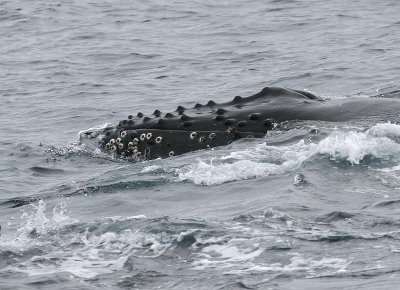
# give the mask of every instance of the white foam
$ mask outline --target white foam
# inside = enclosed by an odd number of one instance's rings
[[[0,236],[0,249],[7,249],[21,251],[30,247],[37,243],[35,237],[40,236],[59,229],[69,224],[76,222],[76,220],[66,215],[67,209],[66,204],[63,203],[53,208],[50,217],[46,216],[46,204],[42,199],[36,204],[31,204],[32,211],[29,210],[23,211],[19,221],[23,223],[15,230],[10,231],[5,234]],[[8,225],[12,227],[12,224]]]
[[[127,216],[129,217],[121,216],[115,216],[107,218],[111,220],[111,222],[124,221],[135,220],[142,219],[146,219],[148,218],[144,215],[138,215],[134,216]]]
[[[262,246],[258,238],[251,239],[251,243],[249,243],[249,239],[241,238],[233,238],[224,243],[211,244],[203,248],[201,252],[196,255],[199,259],[195,260],[192,264],[196,270],[202,270],[215,267],[222,268],[230,268],[253,260],[261,255],[265,250],[265,246]]]
[[[24,273],[30,276],[43,275],[66,272],[81,278],[92,278],[98,275],[111,273],[122,269],[128,258],[133,254],[147,258],[157,257],[170,247],[175,238],[174,236],[167,236],[163,233],[154,234],[128,229],[116,232],[108,231],[99,234],[79,231],[73,232],[63,230],[64,226],[71,225],[81,226],[82,222],[71,218],[66,215],[66,205],[56,206],[49,214],[46,210],[46,204],[43,200],[32,206],[33,211],[26,211],[21,216],[23,223],[14,231],[9,231],[0,237],[0,250],[17,252],[18,253],[38,249],[44,249],[43,253],[19,264],[10,265],[5,270]],[[141,220],[147,218],[143,215],[136,216],[104,218],[103,223],[107,224],[130,220]]]
[[[387,172],[393,172],[400,171],[400,165],[396,165],[396,166],[385,168],[379,169],[376,171]]]
[[[227,274],[262,273],[285,273],[287,274],[295,272],[306,272],[309,278],[317,276],[329,275],[346,272],[348,266],[351,262],[341,258],[323,257],[319,259],[307,258],[300,255],[296,255],[290,259],[290,263],[286,264],[280,263],[266,264],[264,263],[256,265],[252,265],[247,268],[238,269],[227,272]]]
[[[268,251],[268,247],[289,242],[263,232],[248,232],[244,226],[240,229],[235,227],[235,233],[243,232],[244,237],[221,237],[218,239],[212,238],[201,240],[198,236],[196,239],[198,244],[207,245],[198,253],[194,254],[196,259],[192,262],[193,269],[196,270],[216,269],[224,271],[225,274],[249,274],[261,273],[265,274],[282,273],[291,273],[295,272],[306,273],[309,277],[329,274],[330,275],[346,271],[347,267],[352,262],[342,258],[325,256],[318,258],[305,257],[297,253],[292,253],[288,252],[286,262],[270,263],[264,261],[269,258],[265,256]]]
[[[387,122],[389,123],[384,123],[378,124],[370,128],[367,132],[370,135],[380,137],[400,137],[400,125]]]
[[[213,158],[208,162],[198,159],[196,163],[189,166],[189,167],[177,170],[177,181],[191,181],[198,185],[214,185],[232,181],[239,180],[262,177],[284,173],[298,168],[307,157],[300,148],[307,148],[303,140],[298,143],[290,146],[283,147],[269,146],[265,144],[257,144],[254,148],[230,153],[228,156],[223,156],[219,158]],[[264,161],[266,158],[267,162]]]
[[[161,255],[172,245],[169,241],[164,239],[163,234],[155,235],[136,231],[126,230],[119,233],[108,232],[98,235],[91,235],[87,232],[82,234],[77,234],[72,238],[67,241],[61,241],[62,245],[58,246],[47,253],[38,257],[31,258],[30,261],[24,263],[25,267],[12,266],[8,269],[17,272],[22,272],[30,276],[43,275],[66,272],[78,277],[85,278],[92,278],[104,274],[108,274],[122,269],[126,261],[133,253],[140,257],[153,258]],[[51,263],[46,262],[51,260]]]
[[[400,155],[400,144],[396,142],[393,138],[400,137],[400,126],[395,124],[386,123],[377,125],[364,132],[337,130],[318,143],[307,143],[303,140],[291,145],[281,146],[269,146],[264,143],[255,145],[251,148],[232,152],[226,156],[222,156],[209,158],[199,158],[193,163],[175,170],[176,181],[189,181],[199,185],[216,185],[232,181],[271,176],[294,172],[307,160],[316,155],[327,155],[333,160],[344,160],[353,165],[359,164],[365,157],[370,156],[380,159],[392,159]]]
[[[323,154],[327,154],[334,159],[344,159],[348,161],[352,164],[358,164],[367,156],[373,156],[377,158],[384,158],[395,154],[400,153],[400,145],[387,137],[377,137],[373,136],[367,132],[349,132],[345,133],[341,132],[337,132],[322,140],[315,149],[315,153]]]
[[[198,185],[214,185],[236,180],[265,176],[273,173],[277,170],[278,166],[273,164],[264,163],[258,163],[253,161],[243,160],[238,161],[233,164],[226,164],[214,165],[212,162],[208,163],[199,160],[197,164],[187,171],[179,174],[178,180],[182,181],[185,180],[189,180]]]
[[[146,166],[146,167],[142,169],[141,173],[150,173],[155,171],[161,168],[160,166],[156,165],[149,165],[151,166]]]
[[[83,130],[79,131],[78,134],[78,140],[81,142],[86,139],[99,138],[104,131],[105,129],[114,127],[113,126],[113,125],[109,123],[104,123],[104,124],[90,128]]]

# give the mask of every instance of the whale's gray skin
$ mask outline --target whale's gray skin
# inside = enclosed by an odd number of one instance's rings
[[[192,108],[185,108],[179,105],[174,112],[165,113],[155,110],[153,114],[148,116],[139,113],[135,116],[129,116],[127,120],[122,120],[116,127],[107,129],[100,145],[104,150],[118,155],[132,156],[138,159],[148,159],[163,158],[181,154],[192,151],[226,145],[240,138],[262,138],[277,123],[290,120],[314,120],[338,122],[366,118],[395,122],[399,121],[400,100],[379,97],[335,100],[323,100],[308,92],[275,87],[266,87],[261,92],[245,98],[238,96],[228,102],[218,104],[210,100],[207,104],[197,104]]]

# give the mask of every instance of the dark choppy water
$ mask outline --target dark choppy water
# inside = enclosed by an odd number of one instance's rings
[[[110,159],[88,146],[74,146],[79,131],[115,122],[136,111],[171,110],[178,104],[187,105],[210,99],[227,100],[236,95],[249,95],[268,85],[305,89],[329,98],[362,97],[399,90],[400,4],[396,0],[376,1],[197,1],[26,1],[0,1],[0,95],[1,99],[0,116],[0,289],[154,289],[394,289],[400,282],[400,125],[362,122],[339,124],[311,122],[286,124],[288,130],[273,132],[264,140],[241,141],[224,148],[135,164]]]

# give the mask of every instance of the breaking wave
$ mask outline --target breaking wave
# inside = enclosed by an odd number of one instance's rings
[[[391,161],[397,164],[400,151],[400,125],[386,123],[378,124],[363,132],[336,130],[318,143],[311,143],[303,139],[294,144],[283,146],[271,146],[266,143],[256,145],[244,150],[232,152],[225,156],[213,157],[208,160],[198,158],[196,162],[176,170],[176,181],[188,181],[198,185],[216,185],[232,181],[278,175],[295,172],[306,162],[315,157],[324,156],[335,162],[344,162],[350,165],[358,165],[367,160]]]

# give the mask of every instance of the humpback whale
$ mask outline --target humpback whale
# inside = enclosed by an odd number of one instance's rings
[[[242,138],[262,138],[280,122],[292,120],[309,120],[339,122],[368,118],[372,120],[398,122],[399,118],[400,100],[391,98],[378,97],[374,98],[355,98],[335,100],[325,100],[309,92],[276,87],[266,87],[256,94],[246,97],[236,96],[230,101],[223,103],[217,103],[211,100],[205,104],[198,103],[189,109],[179,105],[174,112],[163,113],[157,109],[150,115],[145,115],[139,111],[135,116],[131,115],[126,119],[121,121],[115,126],[105,129],[99,145],[104,151],[123,156],[132,157],[136,160],[144,160],[169,157],[197,150],[226,145]]]

